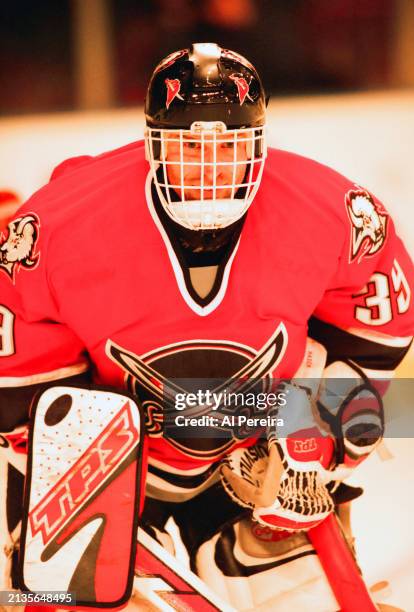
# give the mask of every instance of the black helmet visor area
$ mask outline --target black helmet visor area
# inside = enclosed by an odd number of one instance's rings
[[[222,121],[228,129],[232,129],[262,126],[265,122],[265,94],[259,77],[253,66],[243,57],[231,51],[223,49],[212,43],[198,43],[187,49],[171,54],[157,66],[150,81],[145,106],[146,121],[148,126],[155,127],[189,129],[192,123],[196,121],[210,122],[215,121]]]

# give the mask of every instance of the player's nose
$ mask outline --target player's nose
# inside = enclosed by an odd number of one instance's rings
[[[204,143],[204,162],[210,163],[210,164],[214,162],[215,160],[215,153],[214,155],[215,149],[213,144]]]
[[[204,163],[203,172],[205,178],[214,178],[214,165],[216,161],[215,149],[213,144],[205,144],[204,153]]]

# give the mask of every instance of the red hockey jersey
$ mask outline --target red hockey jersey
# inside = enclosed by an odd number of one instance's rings
[[[248,213],[239,242],[219,273],[215,295],[203,306],[193,298],[188,277],[155,211],[142,141],[96,157],[68,160],[53,173],[53,179],[23,206],[0,240],[0,388],[21,388],[70,376],[92,367],[94,382],[119,388],[125,386],[139,394],[147,414],[152,464],[174,471],[192,473],[221,457],[235,443],[219,441],[207,447],[198,442],[179,443],[161,437],[163,410],[157,387],[164,378],[226,378],[244,370],[257,377],[293,377],[302,359],[310,317],[372,340],[390,337],[384,344],[406,349],[414,328],[414,313],[411,297],[414,275],[412,262],[396,234],[389,214],[374,196],[329,168],[308,159],[282,151],[270,150],[260,188]],[[0,411],[13,411],[13,404],[0,402]],[[260,357],[271,354],[270,362]]]

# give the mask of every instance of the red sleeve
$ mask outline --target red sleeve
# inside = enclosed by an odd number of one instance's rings
[[[374,337],[384,335],[407,339],[407,344],[414,331],[414,310],[412,298],[412,288],[414,284],[414,266],[403,244],[396,233],[392,219],[379,200],[363,189],[356,187],[345,194],[343,222],[346,226],[347,238],[335,273],[322,299],[314,312],[315,317],[339,328]]]
[[[62,162],[54,168],[50,177],[50,181],[54,180],[73,170],[77,170],[80,166],[85,164],[94,159],[92,156],[84,155],[67,159]]]
[[[71,378],[85,372],[88,368],[88,363],[83,352],[83,345],[79,339],[60,319],[59,312],[48,286],[46,263],[46,242],[37,214],[23,213],[9,224],[7,232],[1,244],[0,259],[0,432],[11,428],[26,415],[30,404],[28,389],[35,391],[37,386],[53,381]]]
[[[82,354],[82,345],[80,341],[66,326],[59,322],[40,317],[33,319],[27,315],[22,304],[22,299],[13,287],[7,286],[7,279],[0,278],[0,387],[32,383],[37,380],[61,378],[63,374],[54,376],[53,372],[64,369],[78,372],[80,368],[84,369],[85,360]]]

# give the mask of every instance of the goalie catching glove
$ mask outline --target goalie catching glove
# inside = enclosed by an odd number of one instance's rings
[[[363,373],[347,364],[337,362],[323,370],[321,384],[315,385],[315,379],[303,380],[307,372],[302,368],[298,373],[299,386],[293,382],[281,384],[280,388],[286,395],[286,405],[277,407],[277,418],[283,420],[283,426],[268,428],[266,441],[261,440],[252,447],[237,449],[227,456],[221,467],[221,480],[226,491],[238,504],[252,509],[254,519],[271,528],[293,531],[310,529],[325,519],[334,509],[334,502],[330,491],[334,490],[336,482],[342,481],[378,445],[383,433],[383,414],[381,397]],[[308,343],[304,363],[322,361],[322,346],[312,341]]]
[[[331,478],[331,472],[327,469],[331,463],[334,452],[334,446],[332,438],[311,422],[313,418],[312,402],[306,390],[291,384],[282,385],[289,398],[285,407],[277,413],[280,419],[286,410],[290,412],[288,426],[298,427],[288,432],[268,431],[268,442],[261,442],[249,448],[238,449],[227,457],[221,469],[222,482],[226,491],[240,504],[252,508],[254,518],[261,523],[270,527],[291,530],[309,529],[328,516],[334,509],[333,500],[325,485]],[[303,425],[299,426],[296,419],[291,417],[294,411]],[[306,414],[308,423],[303,423]]]

